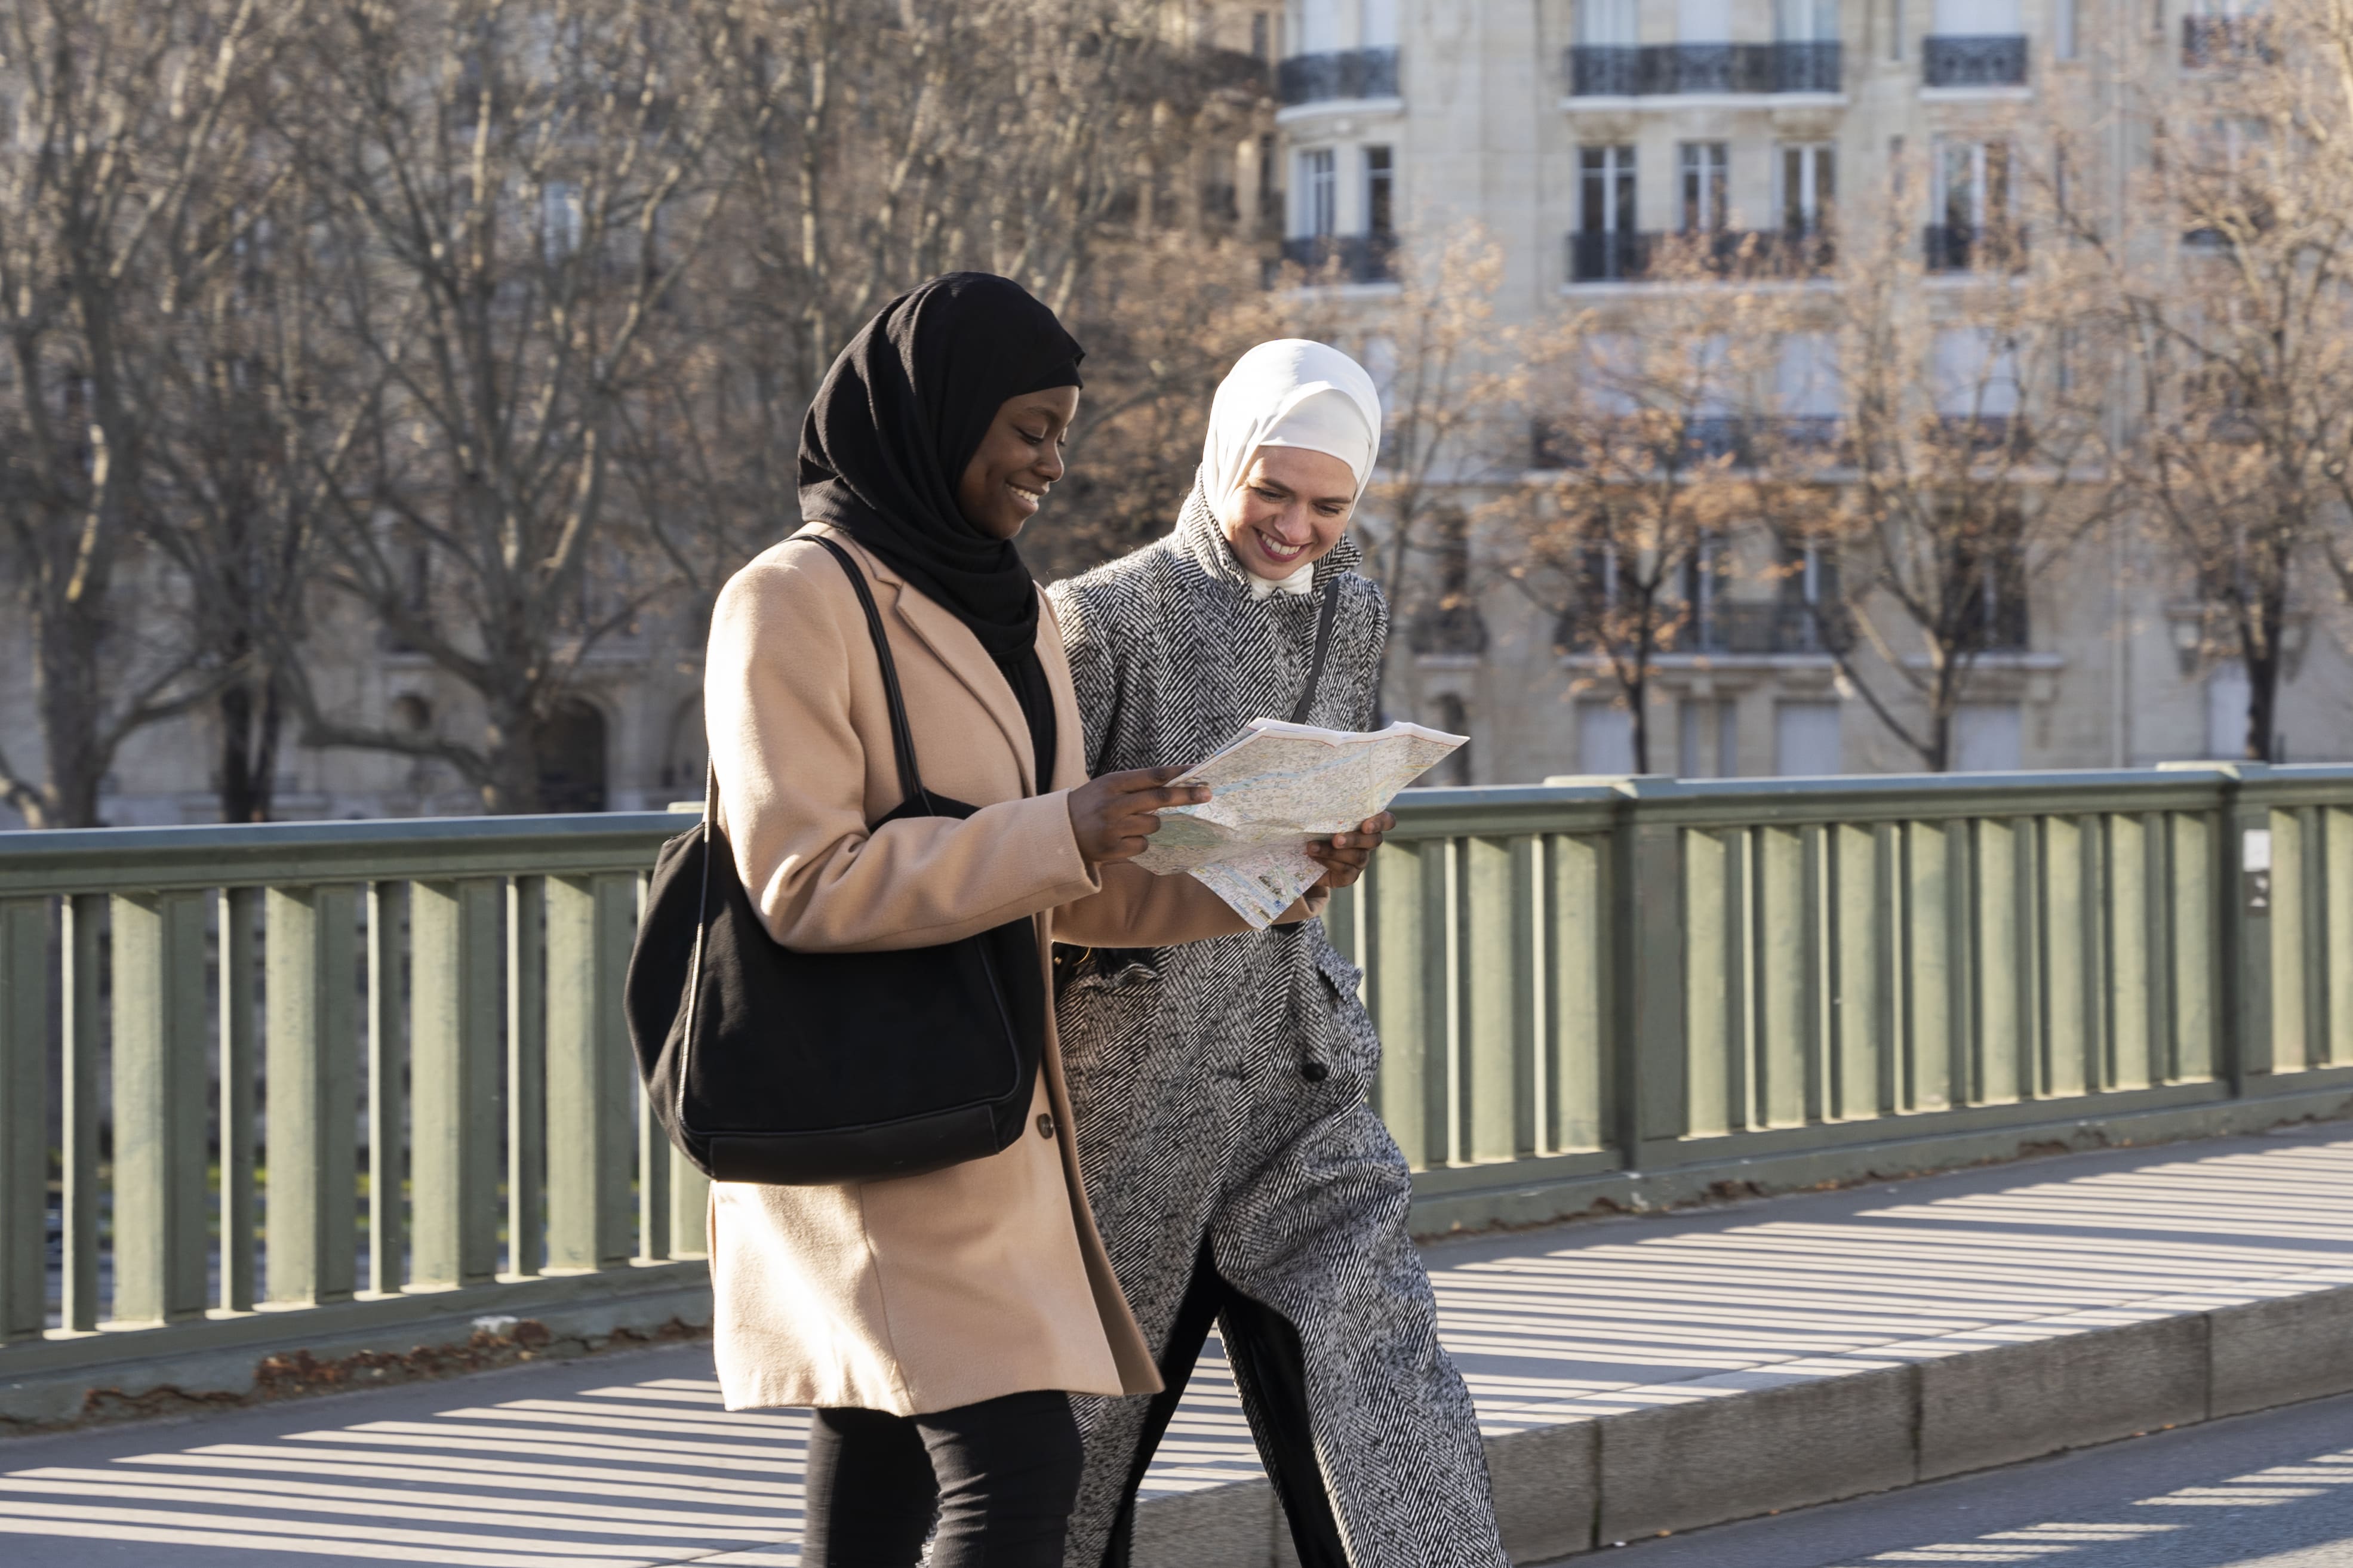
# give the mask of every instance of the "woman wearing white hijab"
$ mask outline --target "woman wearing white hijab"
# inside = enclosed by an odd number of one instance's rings
[[[1405,1161],[1366,1100],[1380,1045],[1357,996],[1359,973],[1331,946],[1319,921],[1172,949],[1066,952],[1057,1010],[1082,1163],[1101,1236],[1167,1385],[1157,1396],[1074,1399],[1087,1456],[1066,1568],[1126,1564],[1136,1489],[1215,1319],[1304,1568],[1503,1568],[1472,1403],[1437,1337],[1431,1289],[1406,1229],[1412,1184]],[[1388,610],[1345,531],[1377,458],[1382,416],[1371,379],[1349,356],[1319,342],[1286,340],[1259,345],[1238,362],[1217,393],[1197,482],[1169,537],[1052,590],[1085,727],[1089,773],[1198,762],[1250,720],[1270,716],[1352,731],[1373,725]],[[1335,843],[1377,844],[1385,818]]]

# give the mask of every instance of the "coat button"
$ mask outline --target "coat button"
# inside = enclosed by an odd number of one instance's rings
[[[1299,1068],[1302,1078],[1312,1083],[1321,1083],[1328,1078],[1330,1068],[1325,1063],[1314,1060],[1302,1061]]]
[[[1053,1118],[1050,1112],[1039,1112],[1036,1123],[1039,1135],[1045,1139],[1050,1139],[1054,1136],[1055,1129]]]

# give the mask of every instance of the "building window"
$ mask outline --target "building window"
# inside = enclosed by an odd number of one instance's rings
[[[1631,712],[1619,701],[1603,699],[1584,699],[1577,703],[1578,768],[1584,773],[1597,775],[1628,775],[1634,773]]]
[[[1933,169],[1932,219],[1929,235],[1929,266],[1933,271],[1967,271],[1980,264],[1979,247],[1990,237],[2006,246],[2015,238],[2008,233],[2013,201],[2010,150],[2005,142],[1951,140],[1939,142]]]
[[[1398,43],[1398,19],[1397,0],[1361,0],[1359,36],[1359,47],[1366,48],[1393,48]]]
[[[1779,204],[1784,231],[1794,236],[1821,233],[1828,210],[1835,203],[1835,147],[1826,143],[1788,143],[1781,148]]]
[[[1250,50],[1253,58],[1264,62],[1270,58],[1271,47],[1270,16],[1266,12],[1261,11],[1251,14]]]
[[[1835,700],[1783,700],[1775,707],[1775,773],[1784,776],[1833,776],[1842,772],[1841,704]]]
[[[1603,281],[1633,276],[1640,268],[1636,224],[1636,154],[1632,145],[1586,146],[1579,151],[1578,229],[1571,237],[1570,279],[1576,282]]]
[[[2055,58],[2072,61],[2079,57],[2078,7],[2075,0],[2053,0],[2053,50]]]
[[[1387,237],[1394,234],[1394,169],[1391,147],[1382,145],[1365,148],[1366,232],[1371,235]]]
[[[2015,703],[1960,703],[1954,715],[1952,769],[1961,773],[2015,772],[2022,766],[2022,729],[2021,710]]]
[[[1727,227],[1727,144],[1723,142],[1691,142],[1683,144],[1681,151],[1682,202],[1682,231],[1687,233],[1702,233]]]
[[[1330,148],[1303,151],[1299,156],[1300,190],[1299,231],[1303,237],[1324,237],[1337,233],[1335,153]]]
[[[1832,43],[1840,38],[1838,0],[1776,0],[1776,38],[1779,42]]]
[[[1576,42],[1588,47],[1631,47],[1639,39],[1638,0],[1578,0],[1576,19]]]
[[[1684,44],[1720,44],[1731,41],[1732,0],[1677,0],[1678,41]]]
[[[1734,777],[1738,775],[1736,747],[1736,705],[1729,700],[1684,698],[1680,704],[1679,776],[1686,778]]]

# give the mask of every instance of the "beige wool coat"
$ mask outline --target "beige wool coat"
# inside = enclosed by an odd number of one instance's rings
[[[1165,945],[1246,930],[1240,918],[1189,877],[1159,878],[1124,863],[1092,869],[1077,849],[1066,794],[1086,781],[1082,729],[1057,626],[1042,596],[1038,649],[1054,696],[1060,740],[1050,790],[1032,792],[1032,741],[1011,687],[964,624],[838,531],[828,530],[865,568],[890,639],[926,787],[980,807],[969,819],[912,818],[868,829],[901,802],[882,685],[860,606],[836,558],[810,540],[789,539],[755,558],[727,584],[714,608],[706,673],[706,717],[722,823],[744,884],[773,937],[798,952],[871,951],[945,943],[1032,913],[1042,965],[1052,940],[1111,946]],[[823,1187],[714,1183],[710,1220],[717,1362],[726,1407],[848,1406],[922,1415],[1031,1389],[1113,1394],[1156,1391],[1158,1375],[1097,1236],[1068,1132],[1072,1122],[1050,1016],[1029,1132],[997,1155],[918,1176]]]

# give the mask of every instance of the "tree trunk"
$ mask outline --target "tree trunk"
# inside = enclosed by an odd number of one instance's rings
[[[2250,762],[2276,762],[2278,742],[2276,729],[2280,661],[2274,643],[2259,654],[2250,652],[2244,660],[2249,688],[2244,757]]]
[[[1651,771],[1650,719],[1647,701],[1647,677],[1639,674],[1628,688],[1627,694],[1631,720],[1633,773],[1647,775]]]
[[[480,791],[484,812],[491,815],[528,815],[541,810],[536,721],[527,698],[511,697],[494,700],[485,734],[488,770]]]
[[[272,819],[276,763],[283,718],[274,677],[266,674],[256,679],[236,683],[222,693],[218,705],[221,726],[219,800],[223,822],[266,822]]]
[[[46,753],[46,773],[37,809],[27,824],[39,829],[100,826],[97,800],[107,766],[100,732],[101,720],[99,627],[80,605],[37,608],[35,627],[37,705]]]

